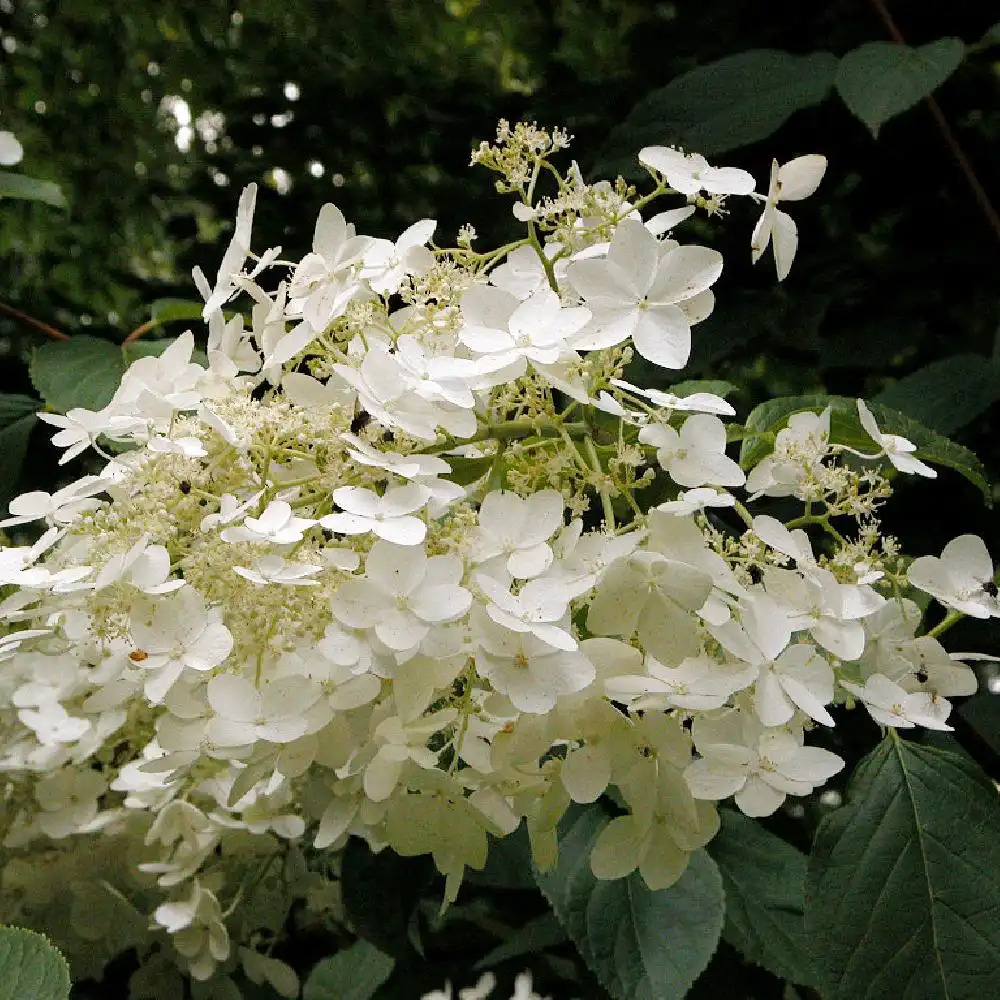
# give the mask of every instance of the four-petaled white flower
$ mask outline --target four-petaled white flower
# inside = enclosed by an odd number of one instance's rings
[[[131,636],[136,648],[128,658],[145,674],[144,691],[153,704],[161,703],[169,690],[186,668],[201,672],[211,671],[227,659],[234,645],[232,634],[222,622],[221,609],[208,607],[200,593],[192,586],[188,585],[157,602],[137,605],[131,616]]]
[[[703,717],[694,720],[693,737],[699,757],[686,768],[684,775],[695,798],[717,800],[733,795],[736,804],[747,816],[764,816],[772,814],[783,802],[787,795],[806,795],[844,768],[844,760],[823,748],[802,745],[801,730],[792,731],[786,728],[765,728],[751,716],[731,713],[719,719]]]
[[[954,728],[946,723],[952,706],[946,699],[936,694],[920,691],[911,693],[882,674],[872,674],[862,686],[841,679],[841,686],[851,692],[863,703],[874,720],[882,725],[898,728],[911,728],[916,725],[939,730],[950,730]]]
[[[881,449],[878,455],[884,454],[891,464],[901,472],[917,474],[930,478],[936,478],[938,472],[911,454],[916,450],[916,445],[900,435],[881,432],[873,415],[862,399],[857,399],[857,406],[861,424],[872,439]]]
[[[956,537],[946,545],[940,558],[931,556],[918,557],[908,566],[907,575],[910,584],[927,593],[948,607],[977,618],[1000,617],[1000,603],[994,578],[994,567],[987,548],[979,536],[967,534]]]
[[[697,414],[686,419],[679,432],[667,424],[656,424],[643,427],[639,433],[639,441],[657,448],[657,459],[661,466],[679,486],[700,487],[705,485],[740,486],[745,482],[745,475],[737,463],[725,455],[726,439],[725,425],[713,414]]]
[[[473,549],[473,559],[488,571],[490,561],[505,556],[503,564],[513,578],[526,579],[537,576],[549,568],[553,561],[553,552],[547,541],[563,524],[564,499],[561,493],[553,490],[543,490],[524,499],[511,492],[492,491],[483,499],[479,513],[479,531]]]
[[[722,272],[722,256],[716,251],[695,245],[681,246],[670,240],[661,243],[639,222],[626,219],[619,224],[605,258],[573,261],[566,278],[594,315],[590,322],[568,343],[576,349],[592,350],[615,346],[630,337],[637,352],[648,361],[665,368],[678,369],[686,365],[691,349],[691,326],[710,314],[714,300],[709,289]]]
[[[220,534],[222,539],[228,542],[268,542],[275,545],[286,545],[301,541],[304,532],[317,523],[314,519],[296,517],[290,505],[284,500],[272,500],[258,518],[246,516],[242,525],[224,529]]]
[[[390,649],[400,653],[412,650],[428,635],[433,625],[456,620],[466,613],[471,605],[472,594],[460,585],[463,569],[461,561],[456,555],[427,556],[422,549],[380,541],[373,546],[366,559],[364,577],[351,577],[342,581],[331,602],[332,613],[343,624],[352,628],[373,629],[376,636]]]
[[[647,167],[663,175],[670,186],[680,193],[689,196],[697,195],[701,191],[716,195],[747,195],[754,191],[756,183],[752,175],[742,169],[712,167],[703,156],[697,153],[686,154],[675,148],[660,146],[650,146],[642,149],[638,155],[640,162]]]
[[[428,488],[418,483],[410,483],[402,486],[390,488],[381,496],[371,490],[360,487],[341,487],[333,491],[331,498],[343,511],[323,516],[319,522],[323,528],[342,534],[359,534],[370,532],[385,540],[399,545],[416,546],[423,542],[427,529],[426,523],[413,513],[424,507],[430,496]]]
[[[769,190],[765,200],[764,210],[753,231],[751,239],[752,260],[755,264],[772,243],[778,280],[783,280],[788,274],[797,249],[798,239],[797,228],[792,218],[776,207],[781,201],[799,201],[814,193],[822,179],[827,165],[826,158],[818,154],[811,154],[793,159],[780,167],[776,159],[772,161]]]

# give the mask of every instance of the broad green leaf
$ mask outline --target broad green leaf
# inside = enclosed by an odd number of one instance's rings
[[[447,478],[461,486],[466,486],[485,476],[489,471],[495,459],[490,456],[475,458],[448,456],[446,460],[451,468],[451,473]]]
[[[69,997],[70,987],[69,967],[60,952],[41,935],[23,928],[0,927],[0,1000],[65,1000]]]
[[[692,379],[680,382],[671,386],[669,391],[680,397],[685,397],[699,392],[715,394],[724,398],[736,390],[737,386],[727,381],[706,379],[702,380]]]
[[[965,426],[978,417],[1000,398],[1000,367],[981,355],[966,353],[953,355],[934,362],[893,384],[874,398],[876,402],[899,411],[942,434],[949,434]]]
[[[721,876],[715,864],[704,850],[695,851],[682,878],[668,889],[649,891],[638,872],[617,880],[599,880],[590,872],[590,850],[610,819],[598,805],[572,811],[560,826],[559,861],[554,869],[544,874],[536,872],[536,881],[589,967],[616,1000],[680,1000],[707,965],[717,945],[723,925],[724,900]]]
[[[473,966],[473,972],[488,969],[510,959],[526,955],[536,956],[548,949],[567,941],[566,931],[553,913],[547,912],[529,921],[500,945],[487,954]]]
[[[0,510],[15,494],[27,453],[30,436],[37,419],[33,411],[11,421],[0,428]]]
[[[99,411],[109,402],[118,386],[125,369],[125,364],[121,349],[109,341],[81,335],[66,341],[49,341],[35,349],[29,367],[32,382],[50,409],[64,413],[75,407]]]
[[[0,394],[0,429],[29,414],[33,414],[43,408],[42,401],[29,396],[17,394]]]
[[[154,301],[150,307],[151,318],[159,324],[182,320],[201,321],[204,307],[204,303],[196,301],[171,298],[165,298]]]
[[[342,897],[346,913],[357,934],[383,951],[397,958],[412,956],[413,948],[410,937],[410,921],[423,893],[434,879],[436,871],[430,856],[403,858],[389,849],[374,855],[362,839],[352,836],[344,850],[341,881]]]
[[[797,983],[810,984],[813,978],[804,925],[806,858],[801,852],[751,819],[732,809],[721,809],[720,814],[722,822],[721,830],[706,848],[719,868],[725,889],[726,913],[723,937],[747,959],[780,977]]]
[[[855,399],[817,393],[799,396],[779,397],[759,405],[749,414],[745,426],[747,432],[741,447],[740,463],[748,470],[773,450],[774,436],[794,413],[806,411],[820,412],[827,406],[831,407],[831,441],[870,453],[875,445],[860,425]],[[901,435],[916,444],[916,456],[934,465],[952,468],[982,491],[986,505],[992,507],[992,493],[983,465],[972,452],[902,413],[873,402],[868,405],[883,432]]]
[[[303,1000],[368,1000],[389,977],[395,965],[395,960],[364,940],[360,940],[351,946],[317,963],[303,985]]]
[[[535,882],[531,869],[531,854],[526,825],[522,824],[513,834],[497,838],[489,835],[489,847],[486,864],[482,870],[467,869],[465,881],[471,884],[503,889],[535,889]]]
[[[67,203],[61,190],[57,184],[4,170],[0,170],[0,199],[5,198],[42,202],[58,208],[68,208]]]
[[[965,57],[965,45],[958,38],[944,38],[917,48],[884,41],[869,42],[848,53],[841,59],[836,71],[836,88],[849,109],[877,136],[880,128],[886,121],[903,112],[931,93],[953,73]]]
[[[992,47],[1000,44],[1000,21],[986,31],[975,47],[980,49]]]
[[[742,52],[699,67],[672,80],[668,85],[648,93],[609,135],[595,169],[602,175],[626,167],[626,176],[644,176],[633,158],[642,146],[653,144],[677,145],[710,156],[754,143],[774,134],[795,111],[822,102],[832,86],[837,64],[836,57],[826,52],[800,56],[769,48]]]
[[[882,1000],[887,997],[904,997],[908,1000],[979,1000],[1000,995],[1000,799],[991,781],[963,755],[906,742],[894,730],[861,762],[848,788],[847,804],[823,820],[816,836],[808,868],[806,923],[821,992],[826,1000]]]

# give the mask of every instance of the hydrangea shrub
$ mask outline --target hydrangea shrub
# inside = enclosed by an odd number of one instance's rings
[[[879,519],[896,475],[936,476],[908,439],[883,429],[863,400],[855,401],[853,444],[832,433],[833,405],[795,412],[740,464],[732,446],[747,435],[717,385],[664,387],[686,365],[698,323],[712,313],[722,254],[683,239],[690,216],[723,214],[731,198],[752,198],[762,209],[750,242],[754,261],[771,248],[780,281],[797,251],[797,226],[783,208],[816,192],[827,162],[815,154],[773,166],[765,195],[749,173],[663,146],[641,150],[648,191],[617,182],[586,183],[576,165],[558,166],[566,133],[504,123],[472,159],[493,171],[526,235],[511,244],[482,252],[470,225],[451,249],[434,244],[435,222],[421,219],[393,242],[360,235],[332,204],[320,211],[310,251],[300,262],[250,250],[255,187],[243,191],[233,239],[213,280],[195,271],[208,330],[204,356],[190,331],[129,367],[106,408],[42,414],[65,461],[92,452],[100,469],[58,490],[14,498],[4,529],[41,532],[0,550],[0,767],[5,797],[0,918],[46,929],[69,954],[78,975],[98,975],[112,956],[136,948],[135,996],[177,996],[181,974],[201,983],[241,977],[295,997],[297,974],[264,946],[282,933],[293,910],[343,917],[323,865],[354,836],[403,856],[431,854],[452,902],[467,871],[485,866],[489,842],[526,826],[534,865],[544,874],[559,863],[559,823],[573,804],[617,803],[589,852],[590,873],[601,881],[638,875],[651,891],[673,886],[720,827],[720,801],[760,818],[824,785],[845,763],[814,738],[859,704],[883,727],[949,729],[950,698],[975,691],[975,673],[938,640],[959,616],[1000,617],[992,560],[980,538],[961,534],[940,555],[909,559]],[[930,597],[949,611],[934,628],[921,625]],[[656,385],[635,384],[635,371],[656,371]]]

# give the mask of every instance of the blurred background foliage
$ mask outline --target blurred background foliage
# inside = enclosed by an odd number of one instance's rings
[[[0,503],[24,488],[46,488],[81,471],[76,464],[59,469],[45,429],[33,425],[31,354],[54,339],[37,325],[118,344],[150,318],[154,301],[195,298],[190,272],[195,263],[214,274],[231,228],[240,189],[252,180],[262,184],[252,243],[257,250],[280,244],[292,260],[308,249],[318,208],[333,200],[364,233],[388,238],[423,216],[439,219],[437,242],[451,244],[460,225],[473,221],[485,246],[504,240],[515,228],[508,201],[493,194],[488,174],[468,167],[471,146],[492,135],[499,117],[565,125],[576,137],[572,151],[591,180],[625,168],[641,145],[699,135],[710,112],[722,115],[702,149],[715,162],[746,167],[764,190],[771,160],[821,151],[830,165],[818,195],[794,209],[802,243],[789,279],[776,286],[771,262],[749,265],[754,206],[735,201],[729,219],[698,222],[695,232],[727,255],[715,314],[695,330],[692,364],[681,377],[728,379],[741,417],[771,396],[824,392],[878,399],[977,452],[992,483],[1000,481],[1000,281],[1000,185],[1000,30],[996,0],[892,0],[889,20],[882,0],[772,0],[347,0],[200,0],[0,0],[0,129],[15,133],[26,151],[19,172],[60,185],[68,207],[0,198]],[[967,46],[933,92],[939,117],[920,100],[873,133],[835,92],[836,59],[871,41],[898,41],[888,20],[912,47],[958,38]],[[903,483],[886,516],[907,549],[935,553],[956,533],[976,531],[1000,554],[1000,526],[975,486],[944,468],[936,480]],[[996,778],[1000,773],[1000,715],[988,697],[967,703],[965,743]],[[954,629],[952,646],[1000,653],[1000,631],[979,623]],[[903,74],[860,89],[888,106],[914,82]],[[697,996],[734,982],[717,971],[731,957],[724,949]],[[758,997],[773,995],[750,977],[740,988]],[[150,330],[147,340],[184,329],[177,324]],[[730,58],[756,50],[740,72]]]

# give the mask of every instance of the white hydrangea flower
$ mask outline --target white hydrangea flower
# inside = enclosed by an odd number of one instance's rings
[[[764,210],[755,227],[751,238],[752,260],[755,264],[771,243],[773,250],[778,280],[782,281],[788,274],[797,249],[798,241],[797,229],[793,220],[776,206],[781,202],[802,200],[816,191],[826,170],[827,159],[817,153],[798,157],[780,166],[776,160],[772,161],[769,189],[765,201]]]
[[[657,424],[644,427],[639,431],[639,441],[657,448],[657,461],[678,485],[689,487],[701,487],[709,484],[723,486],[741,486],[745,481],[745,475],[737,463],[725,455],[726,439],[725,425],[715,416],[708,414],[697,414],[686,419],[679,432],[669,425]]]
[[[857,406],[861,423],[865,430],[881,450],[878,454],[884,454],[895,468],[906,473],[917,474],[930,478],[936,478],[938,472],[912,455],[917,446],[902,436],[881,432],[874,417],[862,399],[857,399]]]
[[[873,674],[867,678],[864,685],[858,685],[845,680],[840,681],[841,686],[851,692],[863,703],[874,720],[882,725],[898,728],[911,728],[917,725],[938,730],[950,730],[954,728],[946,723],[952,706],[945,698],[923,691],[908,693],[903,687],[881,674]]]
[[[742,169],[712,167],[702,155],[695,153],[686,154],[675,148],[660,146],[651,146],[641,149],[637,157],[643,165],[663,175],[669,185],[682,194],[689,196],[697,195],[701,191],[716,195],[747,195],[754,191],[756,183],[752,175]]]
[[[614,346],[629,338],[639,355],[663,368],[683,368],[690,354],[690,326],[709,315],[713,301],[709,289],[722,272],[722,256],[716,251],[696,246],[680,246],[672,241],[659,242],[641,223],[626,219],[619,224],[605,258],[572,262],[566,278],[593,314],[592,320],[569,344],[576,349],[591,350]]]
[[[199,592],[190,585],[153,603],[138,603],[131,616],[131,637],[136,646],[129,658],[145,674],[144,693],[152,703],[159,704],[186,668],[201,672],[211,671],[226,660],[234,645],[232,634],[222,621],[221,609],[208,607]]]
[[[288,503],[282,500],[272,500],[258,518],[249,516],[245,517],[241,526],[226,528],[220,533],[220,537],[227,542],[266,542],[278,545],[287,545],[301,541],[306,530],[318,523],[315,519],[297,517]]]
[[[717,800],[733,795],[736,804],[747,816],[764,816],[772,814],[783,802],[787,795],[806,795],[842,769],[845,762],[835,754],[821,748],[803,746],[800,730],[781,728],[766,729],[753,717],[733,712],[719,719],[702,717],[695,720],[693,732],[694,741],[699,757],[686,768],[684,775],[695,798]]]
[[[946,545],[940,557],[922,556],[912,561],[906,573],[910,584],[927,593],[948,607],[977,618],[1000,617],[1000,603],[994,578],[993,562],[981,537],[969,534],[956,537]]]
[[[464,570],[461,560],[455,555],[427,556],[421,547],[379,541],[365,559],[365,577],[351,577],[341,583],[331,602],[331,608],[338,621],[351,628],[371,630],[390,649],[402,654],[414,650],[437,624],[456,620],[467,612],[472,602],[472,594],[459,584]]]
[[[516,579],[526,579],[538,576],[551,566],[554,556],[548,540],[563,524],[564,498],[555,490],[542,490],[524,499],[511,492],[491,491],[482,501],[479,512],[479,532],[472,553],[473,561],[489,572],[491,560],[505,556],[504,565],[507,572]]]

